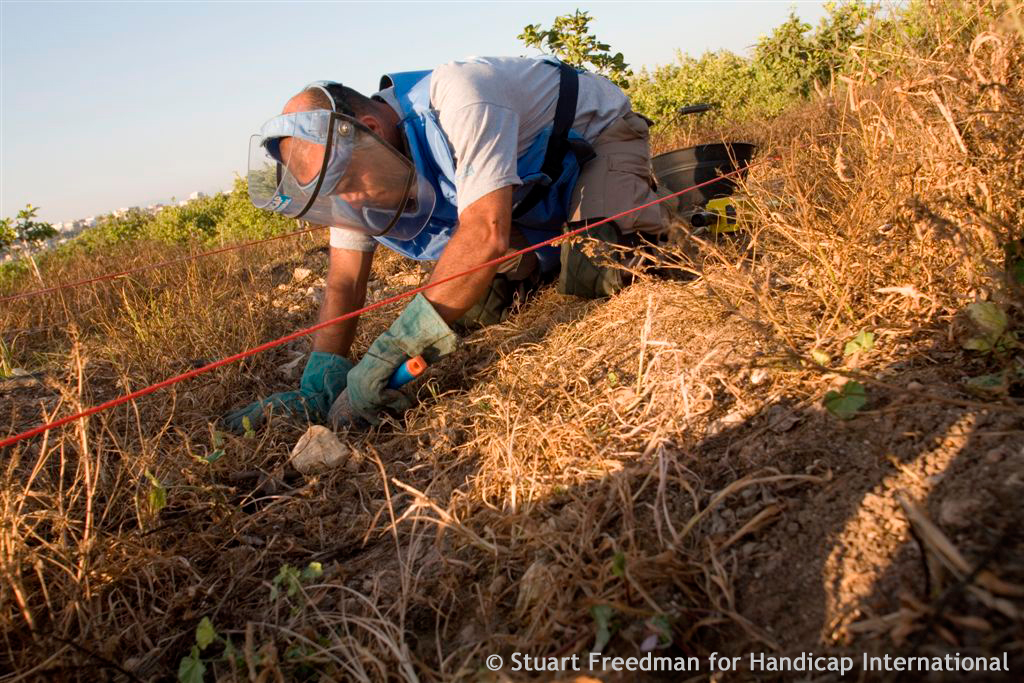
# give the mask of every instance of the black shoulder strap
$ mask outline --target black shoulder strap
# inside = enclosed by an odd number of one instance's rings
[[[594,157],[593,149],[582,141],[572,141],[579,144],[570,144],[568,136],[575,118],[578,98],[579,78],[576,70],[563,62],[559,62],[559,88],[552,129],[540,171],[555,182],[561,174],[564,156],[572,150],[581,166]],[[512,218],[518,218],[525,214],[540,202],[549,190],[548,186],[537,184],[531,188],[527,194],[514,209]]]

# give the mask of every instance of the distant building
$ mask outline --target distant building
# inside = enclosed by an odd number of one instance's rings
[[[195,200],[200,199],[207,198],[207,194],[201,191],[194,191],[189,195],[188,200]]]

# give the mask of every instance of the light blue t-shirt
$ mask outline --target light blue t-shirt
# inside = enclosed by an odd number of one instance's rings
[[[498,189],[523,184],[516,171],[517,161],[540,131],[553,121],[559,86],[559,71],[549,63],[535,59],[516,57],[473,57],[443,65],[432,71],[430,101],[449,140],[456,165],[457,207],[460,213],[477,200]],[[626,94],[604,76],[581,72],[573,130],[592,143],[606,127],[632,110]],[[347,228],[331,227],[331,247],[371,252],[378,243],[367,235]],[[376,94],[398,112],[398,104],[389,89]]]

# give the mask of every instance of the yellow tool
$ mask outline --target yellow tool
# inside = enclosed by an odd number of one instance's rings
[[[743,198],[729,196],[708,200],[703,210],[697,212],[691,215],[690,220],[692,225],[696,228],[706,228],[709,234],[715,235],[740,232],[749,226],[745,216],[749,209],[747,202]]]

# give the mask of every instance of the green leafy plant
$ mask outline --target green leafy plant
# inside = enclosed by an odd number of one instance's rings
[[[31,266],[23,259],[0,264],[0,290],[5,292],[13,289],[19,282],[32,275]]]
[[[626,562],[625,553],[619,552],[615,554],[612,563],[612,574],[617,577],[621,578],[625,577],[625,566]]]
[[[1003,246],[1004,254],[1004,267],[1009,286],[1015,289],[1024,288],[1024,239],[1019,239],[1008,243]]]
[[[210,618],[204,616],[200,621],[195,630],[195,644],[191,647],[189,655],[180,660],[178,672],[178,679],[180,683],[202,683],[206,672],[206,662],[200,654],[215,642],[223,642],[225,646],[223,656],[227,661],[236,657],[236,652],[230,641],[218,634]]]
[[[100,217],[94,227],[83,232],[74,242],[79,248],[84,248],[88,250],[105,250],[114,245],[131,242],[147,236],[150,226],[154,219],[150,213],[134,208],[119,216],[111,214]]]
[[[248,416],[243,416],[242,421],[244,432],[244,436],[247,438],[254,438],[256,434],[250,419]]]
[[[999,372],[968,378],[964,383],[968,391],[986,398],[1006,395],[1013,384],[1024,383],[1024,359],[1017,357]]]
[[[321,562],[311,562],[305,569],[301,570],[289,564],[283,565],[271,583],[270,596],[271,601],[277,600],[282,591],[287,597],[294,597],[299,591],[303,583],[318,579],[323,573]]]
[[[854,338],[847,342],[844,349],[844,355],[849,356],[859,352],[866,352],[872,350],[874,346],[874,334],[865,330],[861,330]]]
[[[218,235],[218,225],[225,214],[228,198],[223,192],[214,196],[192,200],[183,205],[167,207],[155,217],[149,229],[150,236],[162,242],[183,244],[195,241],[200,242],[215,241]]]
[[[0,219],[0,249],[6,248],[14,242],[17,238],[17,236],[12,219],[8,218]]]
[[[200,656],[200,650],[197,645],[193,645],[190,652],[189,656],[182,658],[179,664],[178,675],[178,680],[182,683],[203,683],[206,667]]]
[[[214,430],[212,434],[212,442],[215,450],[208,455],[205,459],[206,463],[211,463],[215,462],[225,455],[224,447],[224,435],[221,431]]]
[[[1005,394],[1009,387],[1008,373],[1002,372],[1000,373],[988,374],[970,378],[965,381],[965,385],[968,390],[978,395],[988,397]]]
[[[149,481],[150,485],[147,496],[150,512],[154,515],[158,514],[167,504],[167,491],[158,478],[147,469],[144,474]]]
[[[967,311],[968,316],[977,334],[967,339],[962,345],[965,349],[983,352],[1003,352],[1020,347],[1016,331],[1008,330],[1009,320],[1004,310],[997,304],[993,302],[977,302],[968,306]]]
[[[677,51],[676,63],[662,66],[650,72],[643,70],[629,80],[630,99],[637,111],[658,121],[674,121],[680,107],[687,104],[702,103],[714,104],[716,109],[704,117],[738,120],[775,116],[794,103],[809,98],[818,87],[827,87],[839,74],[857,67],[852,48],[862,46],[867,39],[867,25],[884,23],[877,19],[879,8],[862,0],[826,4],[827,15],[813,28],[794,14],[768,34],[760,38],[750,59],[726,50],[705,53],[697,58]],[[885,65],[875,65],[878,72]]]
[[[621,87],[628,87],[632,73],[621,52],[612,54],[610,45],[599,41],[596,36],[591,33],[589,25],[592,19],[589,13],[577,9],[574,13],[558,16],[553,20],[551,28],[545,30],[540,23],[527,25],[517,37],[528,47],[533,47],[552,54],[568,64],[581,68],[587,68],[606,77]]]
[[[855,381],[847,381],[839,391],[831,390],[826,393],[824,403],[827,410],[840,419],[851,419],[867,402],[866,390],[863,385]]]
[[[246,178],[236,176],[232,191],[228,193],[216,227],[216,238],[225,242],[267,238],[296,230],[298,226],[295,220],[273,212],[257,208],[252,202],[249,196]],[[276,178],[273,185],[276,187]]]
[[[594,643],[591,652],[602,652],[610,640],[616,628],[614,621],[614,612],[613,608],[607,605],[595,605],[589,610],[595,622],[596,631]]]
[[[36,246],[39,242],[59,235],[58,231],[49,223],[35,220],[39,208],[27,203],[25,208],[18,212],[16,220],[5,218],[0,221],[0,248],[8,247],[15,242],[21,242],[23,246],[28,247]]]
[[[217,639],[217,633],[213,626],[212,622],[208,617],[204,617],[197,626],[195,638],[198,646],[200,650],[204,650],[209,645]]]

